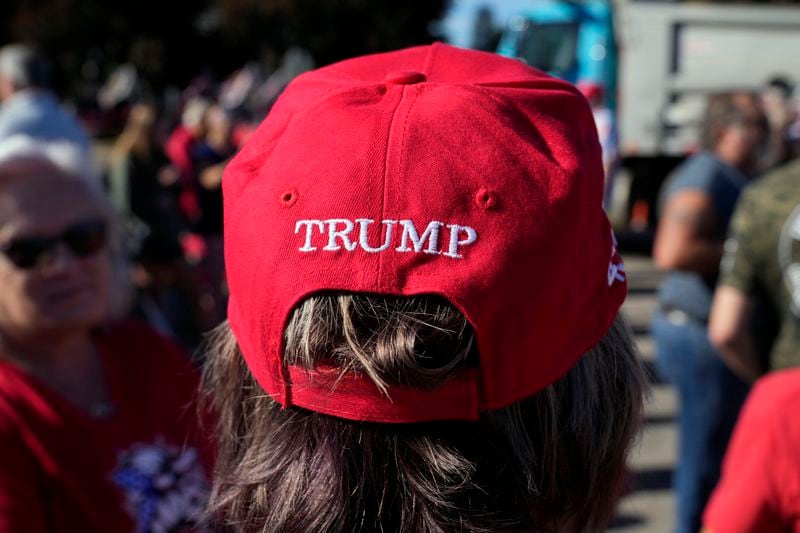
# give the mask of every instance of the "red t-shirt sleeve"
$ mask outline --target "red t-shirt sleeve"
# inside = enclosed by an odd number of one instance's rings
[[[13,533],[20,532],[43,533],[47,531],[46,511],[42,500],[43,496],[37,483],[38,475],[35,461],[15,428],[6,417],[0,404],[0,533]]]
[[[768,383],[760,383],[752,392],[741,414],[724,460],[721,478],[705,511],[703,523],[712,533],[750,533],[758,531],[785,531],[790,526],[784,507],[787,490],[797,483],[796,461],[787,446],[786,428],[783,417],[785,411],[774,400],[774,393],[768,389]]]

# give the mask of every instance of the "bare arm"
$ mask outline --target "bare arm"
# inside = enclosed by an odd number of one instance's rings
[[[199,181],[202,187],[210,190],[218,188],[221,184],[224,168],[228,161],[226,161],[221,163],[211,166],[202,171],[199,177]]]
[[[723,242],[715,236],[716,224],[716,216],[711,199],[706,193],[696,189],[686,189],[677,193],[667,201],[658,227],[653,250],[653,256],[656,266],[665,270],[684,270],[712,276],[718,272],[720,260],[723,252]]]
[[[753,305],[750,297],[739,289],[729,286],[721,285],[716,289],[709,320],[709,337],[712,344],[716,347],[725,363],[733,372],[749,382],[755,381],[763,372],[759,360],[754,338],[750,330],[750,323]]]

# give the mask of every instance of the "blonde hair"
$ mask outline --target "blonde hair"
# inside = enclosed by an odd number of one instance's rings
[[[500,410],[485,413],[480,420],[409,424],[358,423],[295,408],[283,409],[263,392],[248,370],[227,323],[221,325],[210,338],[204,380],[207,399],[218,412],[219,455],[210,508],[211,517],[239,531],[298,532],[372,531],[479,532],[510,529],[534,531],[599,530],[610,517],[622,483],[626,455],[639,427],[646,379],[624,322],[619,316],[607,334],[564,378],[529,398]],[[309,368],[333,358],[343,372],[362,372],[383,388],[394,383],[426,388],[438,386],[466,367],[478,364],[471,325],[447,301],[435,296],[404,298],[358,294],[322,294],[309,297],[294,310],[285,331],[284,362]]]

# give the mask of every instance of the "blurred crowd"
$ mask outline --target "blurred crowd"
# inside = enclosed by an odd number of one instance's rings
[[[751,385],[769,372],[798,366],[800,351],[797,308],[793,305],[795,222],[800,172],[797,105],[791,81],[776,77],[760,93],[732,92],[709,96],[702,124],[702,150],[686,159],[666,181],[659,196],[659,223],[652,252],[655,264],[666,272],[651,326],[660,375],[676,387],[679,400],[678,431],[678,460],[672,483],[676,496],[676,531],[697,532],[704,523],[711,531],[780,531],[789,524],[798,500],[782,498],[800,474],[797,454],[778,452],[784,446],[797,447],[796,421],[785,415],[800,392],[798,376],[783,375],[776,379],[765,379],[750,396]],[[731,441],[740,413],[749,395],[748,406]]]
[[[103,178],[115,206],[122,217],[128,249],[135,266],[134,278],[136,282],[135,314],[149,322],[163,333],[177,339],[189,348],[196,347],[201,335],[223,321],[226,311],[226,293],[222,255],[222,204],[221,179],[224,165],[247,139],[285,86],[293,77],[314,65],[309,55],[298,49],[290,49],[279,68],[266,77],[257,64],[244,65],[227,79],[216,83],[208,77],[199,77],[184,89],[171,116],[165,102],[137,99],[137,77],[132,73],[125,82],[128,87],[103,107],[123,107],[126,119],[122,130],[101,166]],[[114,75],[110,83],[99,90],[98,100],[111,98],[105,88],[114,88]]]
[[[50,143],[67,143],[77,148],[86,173],[96,175],[105,187],[120,218],[125,249],[132,263],[135,288],[132,313],[191,350],[197,346],[202,335],[225,318],[226,292],[222,259],[222,207],[221,176],[226,162],[248,138],[254,128],[265,115],[280,92],[294,76],[314,66],[309,54],[299,49],[290,49],[277,69],[268,74],[256,63],[245,65],[219,83],[204,75],[195,79],[176,96],[154,97],[132,65],[119,66],[95,95],[97,110],[82,125],[58,105],[57,97],[47,90],[47,62],[23,44],[4,47],[1,72],[7,88],[0,98],[5,102],[0,118],[0,143],[7,148],[26,136]],[[106,130],[115,119],[122,131],[108,139],[100,139],[92,144],[84,126]]]
[[[96,94],[97,109],[107,112],[104,121],[96,113],[81,122],[49,88],[50,67],[46,58],[28,45],[12,44],[0,48],[0,229],[5,259],[0,267],[0,442],[4,466],[0,471],[0,531],[132,531],[131,518],[139,531],[175,531],[197,526],[208,498],[213,451],[209,417],[204,428],[196,415],[199,384],[196,351],[204,335],[226,319],[227,296],[222,251],[222,171],[291,78],[313,66],[307,52],[290,50],[279,67],[268,75],[255,64],[247,65],[218,83],[200,76],[181,92],[177,102],[152,96],[131,65],[122,65]],[[98,124],[107,124],[120,119],[120,130],[110,137],[97,138]],[[117,500],[117,489],[124,495],[122,507]]]
[[[123,65],[97,93],[98,107],[122,118],[121,131],[109,141],[96,142],[47,88],[47,62],[26,45],[11,45],[0,49],[0,242],[16,268],[0,267],[0,329],[9,357],[69,400],[67,424],[83,425],[86,439],[108,440],[108,429],[100,426],[110,413],[127,410],[115,382],[93,379],[104,372],[144,383],[147,367],[182,375],[204,334],[226,319],[227,298],[222,239],[222,172],[292,78],[314,66],[303,50],[290,50],[277,70],[268,74],[256,64],[245,65],[223,81],[198,77],[175,98],[153,98],[131,65]],[[703,128],[703,150],[688,157],[662,188],[653,258],[667,272],[652,325],[660,374],[676,386],[680,400],[680,455],[674,482],[678,503],[676,514],[679,532],[698,532],[704,523],[713,531],[771,531],[788,505],[776,491],[800,478],[800,459],[790,446],[800,446],[795,420],[767,421],[770,416],[789,417],[794,396],[774,391],[800,389],[800,375],[760,383],[740,422],[744,427],[734,430],[753,383],[769,372],[800,365],[800,138],[796,91],[791,80],[776,77],[760,93],[730,92],[709,97]],[[208,485],[210,447],[192,424],[168,430],[184,402],[192,400],[197,378],[191,377],[184,389],[167,394],[170,380],[154,380],[127,414],[132,421],[147,418],[159,427],[138,427],[124,432],[131,452],[125,465],[116,465],[115,482],[128,488],[129,506],[170,526],[191,521]],[[41,455],[65,470],[101,448],[60,441],[51,451],[52,430],[45,412],[28,420],[33,435],[19,446],[41,446]],[[619,164],[615,128],[602,105],[602,87],[582,86],[593,106],[604,149],[604,169],[611,176]],[[37,514],[12,496],[32,490],[17,482],[10,488],[0,487],[0,531],[7,522],[31,530],[23,518]],[[171,514],[148,507],[147,484],[161,478],[146,475],[148,468],[167,472],[178,499]],[[169,353],[173,359],[142,357],[139,369],[109,369],[104,352],[127,351]],[[135,318],[120,331],[96,330],[111,315]],[[27,399],[47,394],[7,371]],[[59,274],[48,281],[34,278],[31,268],[44,264]],[[174,445],[191,434],[196,445],[188,457]],[[68,523],[70,512],[86,512],[81,501],[57,510]],[[23,464],[18,471],[0,475],[0,485],[26,476]],[[744,515],[754,526],[730,529],[731,515],[740,524]],[[89,468],[82,464],[63,475],[77,479]],[[63,258],[67,250],[81,261],[76,265]],[[70,174],[79,179],[58,181],[56,174]],[[138,328],[142,321],[162,336]],[[92,254],[108,247],[102,261]],[[754,403],[771,402],[767,411]]]

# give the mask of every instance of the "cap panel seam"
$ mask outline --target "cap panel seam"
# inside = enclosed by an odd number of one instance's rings
[[[401,171],[404,167],[406,159],[406,154],[405,145],[407,128],[411,112],[418,99],[420,91],[419,86],[414,85],[413,88],[413,98],[408,107],[404,118],[400,146],[400,151],[401,157],[398,166],[398,170]]]
[[[458,86],[454,86],[453,89],[468,93],[474,91],[483,95],[493,101],[505,111],[511,113],[521,113],[522,111],[511,104],[501,96],[497,95],[486,89],[478,85],[460,85]],[[551,147],[546,144],[545,145],[546,150],[538,150],[547,160],[561,168],[561,163],[555,156],[552,151]],[[541,135],[543,141],[545,136]],[[538,128],[535,129],[538,133]]]
[[[432,69],[436,54],[439,48],[439,43],[433,43],[428,49],[424,63],[423,62],[422,73],[427,77]]]
[[[240,167],[247,175],[247,177],[239,180],[238,189],[233,200],[234,202],[243,196],[246,190],[258,177],[264,166],[270,158],[274,149],[280,145],[284,134],[295,121],[298,115],[297,111],[293,110],[289,114],[285,122],[278,132],[272,133],[266,141],[263,151],[268,152],[263,154],[259,153],[250,161],[244,161]]]
[[[305,106],[299,110],[292,111],[285,124],[278,134],[272,135],[268,142],[268,147],[269,153],[265,156],[261,157],[257,165],[248,166],[247,171],[252,174],[240,188],[237,195],[237,198],[244,196],[246,188],[258,178],[260,174],[268,164],[276,150],[284,143],[287,136],[284,134],[291,129],[297,122],[302,120],[320,106],[325,104],[327,100],[336,95],[345,94],[349,91],[357,92],[361,89],[381,85],[376,83],[365,86],[357,86],[337,87],[329,88],[314,98],[312,103]]]
[[[405,167],[406,156],[405,143],[407,138],[406,134],[411,112],[418,99],[419,92],[420,90],[418,85],[414,85],[413,88],[412,99],[405,111],[405,115],[403,118],[403,125],[399,145],[400,155],[400,159],[397,166],[394,178],[395,183],[399,182],[399,176]],[[384,259],[394,262],[394,256],[389,256]],[[380,265],[382,268],[384,258],[381,259]],[[399,190],[399,186],[395,188]]]
[[[386,207],[388,203],[388,192],[387,181],[389,178],[389,158],[391,149],[393,142],[393,136],[395,129],[395,122],[406,98],[406,92],[407,86],[402,86],[402,91],[400,99],[390,118],[389,127],[384,155],[384,166],[382,180],[381,213],[381,220],[385,219],[386,215]],[[384,258],[385,254],[379,254],[376,284],[379,286],[386,286],[383,282]],[[405,135],[405,130],[408,113],[407,109],[402,129],[400,143],[400,148],[402,151],[402,145]]]
[[[370,83],[370,80],[359,79],[351,75],[344,72],[337,67],[330,66],[326,68],[330,72],[350,81],[361,84]],[[378,83],[377,81],[373,83]]]
[[[365,85],[350,85],[342,87],[340,86],[334,87],[327,89],[316,97],[312,102],[307,105],[303,106],[302,110],[293,112],[293,122],[309,114],[319,106],[323,104],[336,93],[336,95],[345,94],[349,91],[358,92],[374,87],[378,87],[382,84],[376,82]]]
[[[301,120],[319,106],[324,104],[333,94],[339,92],[343,93],[354,88],[349,86],[347,87],[334,87],[326,90],[315,98],[313,102],[299,110],[294,110],[281,131],[271,139],[272,143],[268,155],[262,159],[260,165],[258,165],[258,172],[262,171],[264,166],[268,163],[276,149],[285,141],[286,137],[285,133],[293,127],[297,122]]]
[[[258,164],[247,168],[252,175],[242,186],[237,199],[244,196],[247,188],[253,185],[278,148],[286,141],[286,131],[291,129],[297,122],[302,120],[314,110],[325,103],[331,97],[335,94],[345,94],[359,88],[351,86],[338,87],[329,88],[317,94],[310,104],[292,111],[280,131],[272,135],[268,142],[269,154],[261,158]],[[289,317],[297,302],[295,301],[285,309],[275,306],[269,311],[267,319],[268,327],[274,327],[277,318],[281,318],[281,329],[278,336],[279,341],[271,340],[267,345],[258,347],[274,354],[277,361],[275,365],[269,365],[270,356],[263,353],[258,355],[267,359],[267,371],[273,374],[273,379],[279,382],[280,391],[274,391],[283,397],[283,405],[287,407],[292,405],[291,394],[291,384],[284,360],[284,344],[282,332],[283,324],[288,321]]]

